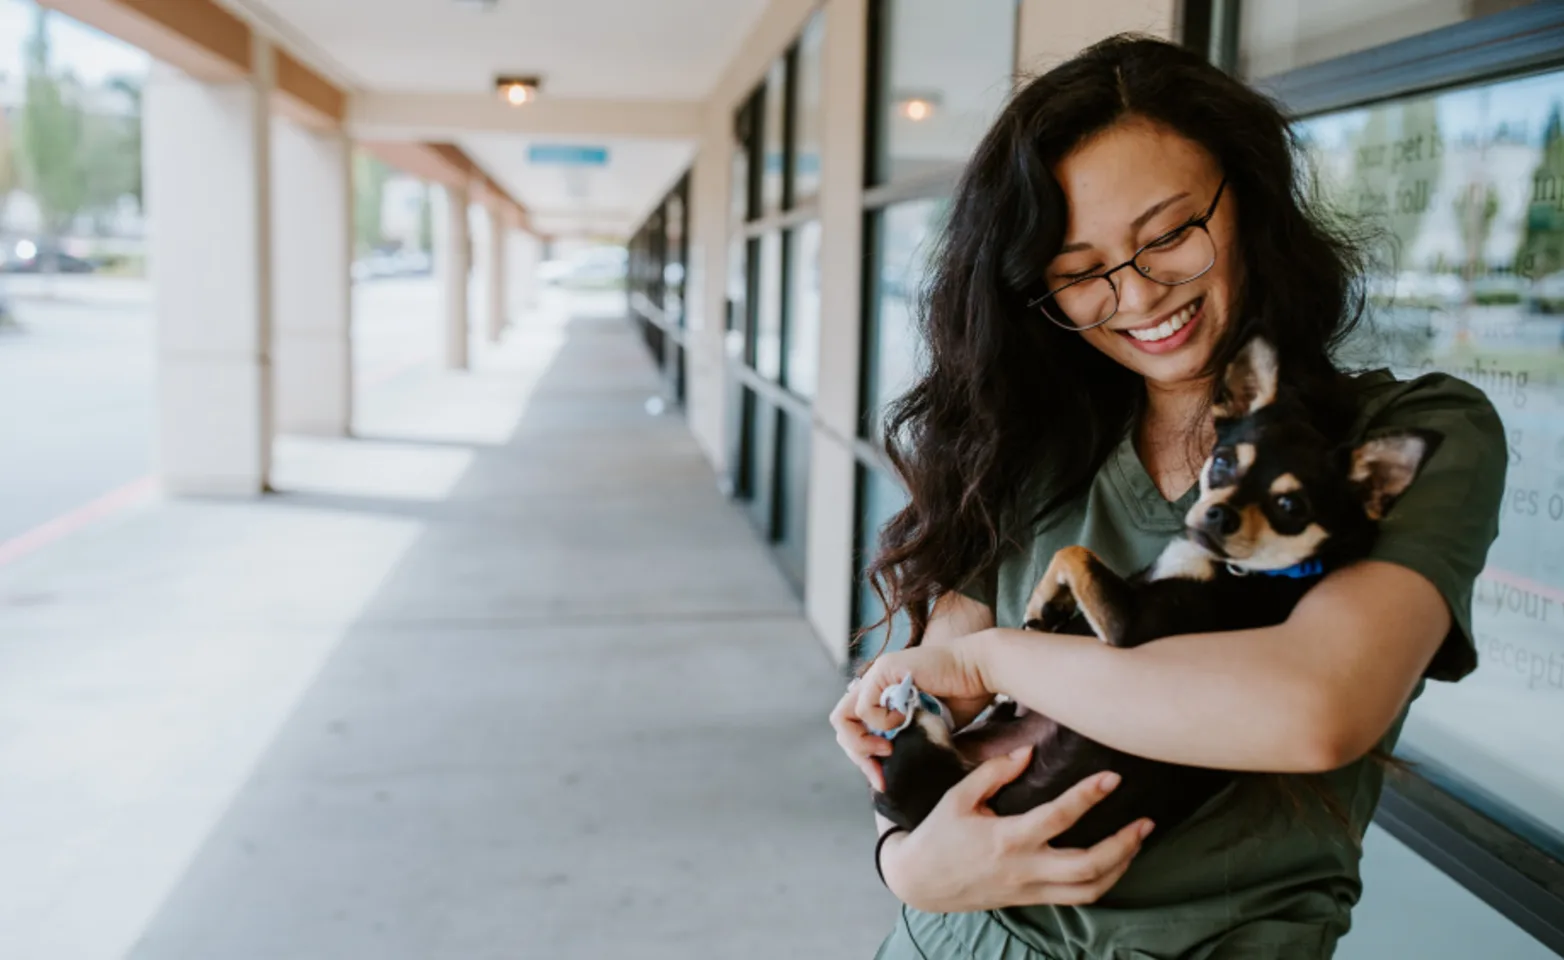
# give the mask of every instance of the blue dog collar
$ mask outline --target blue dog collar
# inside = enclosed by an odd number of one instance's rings
[[[889,731],[870,730],[876,735],[888,740],[894,740],[896,736],[912,724],[919,710],[928,712],[939,718],[948,728],[953,728],[954,724],[947,708],[940,700],[919,690],[912,682],[910,673],[901,682],[884,690],[880,699],[880,707],[902,714],[903,720],[899,726]]]
[[[1280,570],[1250,570],[1236,566],[1231,563],[1227,564],[1228,571],[1236,576],[1244,576],[1252,574],[1271,577],[1283,577],[1293,579],[1305,579],[1317,576],[1323,575],[1324,571],[1323,563],[1318,559],[1311,559]]]

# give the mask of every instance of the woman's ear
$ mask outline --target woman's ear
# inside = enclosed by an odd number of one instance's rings
[[[1409,429],[1377,436],[1366,440],[1352,451],[1349,478],[1361,497],[1366,513],[1371,520],[1380,520],[1387,514],[1397,498],[1409,487],[1421,468],[1437,447],[1443,436],[1432,431]]]
[[[1223,373],[1223,395],[1215,407],[1214,414],[1219,419],[1238,419],[1252,414],[1276,400],[1278,380],[1278,362],[1274,347],[1264,338],[1256,337],[1246,344]]]

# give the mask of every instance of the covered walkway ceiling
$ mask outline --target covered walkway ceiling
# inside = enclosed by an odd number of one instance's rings
[[[528,209],[533,227],[543,233],[628,233],[692,159],[703,102],[766,5],[762,0],[494,0],[493,5],[454,0],[218,0],[255,29],[271,36],[350,93],[348,113],[349,132],[367,139],[417,139],[456,143]],[[499,74],[538,74],[544,79],[539,102],[517,109],[500,103],[492,88]],[[532,147],[542,144],[604,147],[607,155],[601,166],[538,162]]]
[[[201,77],[241,76],[249,70],[249,33],[265,37],[278,48],[278,108],[316,125],[344,126],[349,135],[424,176],[478,177],[487,193],[519,202],[518,222],[543,235],[600,234],[627,235],[692,161],[707,100],[767,8],[766,0],[228,0],[39,0]],[[539,75],[543,80],[540,99],[520,108],[504,105],[493,88],[499,75]]]

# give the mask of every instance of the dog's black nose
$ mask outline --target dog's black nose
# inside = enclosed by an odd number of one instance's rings
[[[1237,512],[1224,504],[1217,504],[1208,508],[1205,514],[1204,525],[1208,531],[1219,533],[1223,536],[1230,536],[1240,528],[1240,518]]]

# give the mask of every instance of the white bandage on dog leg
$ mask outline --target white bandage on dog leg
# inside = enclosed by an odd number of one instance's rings
[[[919,711],[927,712],[940,720],[949,732],[955,727],[949,710],[940,700],[919,690],[912,682],[912,678],[909,673],[901,682],[884,690],[881,695],[879,704],[882,708],[901,714],[903,718],[901,724],[891,731],[870,731],[888,740],[892,740],[913,723]]]

